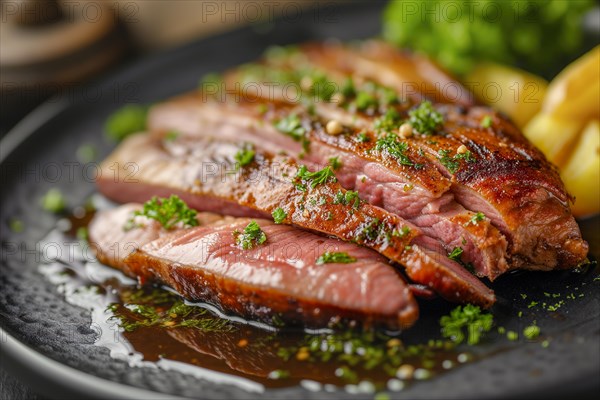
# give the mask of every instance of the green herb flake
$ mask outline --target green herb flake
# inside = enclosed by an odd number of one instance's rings
[[[450,150],[439,150],[438,154],[439,156],[439,160],[443,166],[444,166],[453,174],[457,171],[460,166],[459,162],[455,160],[451,155],[450,157]]]
[[[171,130],[167,132],[164,137],[164,140],[168,142],[172,142],[176,140],[180,135],[180,132],[179,132],[175,130]]]
[[[366,132],[362,132],[358,134],[356,138],[356,141],[360,143],[365,143],[370,142],[370,138]]]
[[[454,156],[455,159],[458,160],[464,160],[471,163],[476,161],[475,157],[472,154],[468,149],[465,153],[459,153]]]
[[[295,184],[298,189],[304,191],[305,189],[304,183],[309,183],[311,188],[315,189],[314,188],[319,185],[328,183],[333,182],[337,182],[331,166],[328,166],[319,171],[309,172],[305,165],[301,165],[294,179],[297,180],[299,179],[302,183],[297,183]]]
[[[41,205],[44,210],[50,212],[54,213],[58,213],[63,212],[66,206],[66,202],[64,196],[60,190],[56,188],[52,188],[42,197],[41,201]]]
[[[342,263],[346,264],[356,262],[356,258],[353,257],[344,252],[324,252],[316,261],[316,265],[321,265],[331,263]]]
[[[523,334],[527,339],[531,340],[535,339],[539,336],[540,332],[540,328],[536,325],[530,325],[523,329]]]
[[[327,76],[320,72],[313,72],[311,76],[309,76],[313,83],[308,91],[314,98],[328,102],[330,101],[333,95],[337,90],[337,84],[326,77]]]
[[[493,316],[489,313],[482,312],[480,308],[469,304],[464,306],[459,306],[451,311],[450,315],[444,316],[440,319],[441,330],[443,337],[448,338],[457,344],[463,342],[465,338],[465,329],[467,333],[467,344],[474,345],[479,343],[484,333],[491,330],[493,323]]]
[[[275,370],[271,371],[268,375],[268,378],[271,379],[275,380],[288,378],[290,375],[289,371],[285,370],[277,369],[279,370]]]
[[[513,341],[519,340],[518,339],[519,336],[517,332],[513,331],[508,331],[506,335],[508,340]]]
[[[339,190],[334,197],[333,204],[351,205],[354,209],[358,209],[360,205],[360,199],[357,191],[353,191],[349,190],[344,192]]]
[[[160,198],[154,197],[145,203],[142,210],[133,212],[132,216],[127,222],[124,227],[125,231],[136,227],[134,220],[135,216],[143,216],[157,221],[167,230],[172,229],[176,224],[181,223],[186,227],[198,226],[197,212],[189,208],[185,202],[176,195],[173,195],[168,198]]]
[[[490,128],[492,125],[492,120],[491,116],[487,115],[481,120],[480,125],[483,128]]]
[[[246,144],[242,149],[238,150],[234,157],[237,163],[241,168],[253,162],[255,157],[255,153],[254,148],[252,144]]]
[[[9,220],[9,229],[14,233],[21,233],[24,231],[25,225],[23,221],[19,219],[13,218]]]
[[[365,111],[371,108],[374,108],[378,106],[377,100],[372,94],[365,91],[361,91],[357,93],[355,101],[356,108],[361,111]]]
[[[245,250],[250,249],[257,245],[261,245],[267,241],[267,237],[260,227],[256,221],[252,220],[244,229],[243,233],[236,230],[233,233],[237,244],[241,246]]]
[[[342,163],[340,162],[338,157],[333,157],[329,158],[329,164],[333,169],[334,170],[338,170],[342,167]]]
[[[465,222],[465,226],[472,225],[477,225],[478,223],[479,222],[484,220],[485,219],[485,215],[481,212],[477,212],[476,214],[472,216],[470,220],[466,223]]]
[[[374,397],[374,400],[390,400],[390,397],[388,393],[384,392],[378,392],[380,393],[376,393]]]
[[[530,309],[535,307],[540,303],[536,301],[531,301],[529,305],[528,304],[528,309]]]
[[[423,101],[419,106],[409,111],[409,122],[413,128],[413,129],[422,134],[427,135],[433,134],[444,122],[443,117],[439,112],[437,112],[429,101]]]
[[[463,254],[464,250],[460,247],[456,247],[448,254],[448,258],[455,261],[460,262],[462,254]]]
[[[395,109],[391,108],[385,112],[385,114],[375,120],[374,125],[375,129],[379,131],[386,132],[390,133],[392,131],[399,128],[402,123],[402,120],[400,115]]]
[[[358,377],[357,373],[352,370],[347,366],[341,366],[335,370],[335,375],[340,378],[348,382],[356,382],[358,381]]]
[[[299,142],[305,139],[306,129],[302,125],[300,118],[295,114],[291,114],[275,122],[274,126],[278,130],[283,133],[293,138],[294,140]]]
[[[236,329],[235,325],[224,319],[208,316],[208,311],[204,308],[185,304],[185,302],[177,296],[164,290],[154,288],[150,294],[146,288],[136,290],[126,290],[119,293],[123,304],[115,303],[108,306],[107,310],[114,314],[111,318],[119,321],[119,325],[127,332],[131,332],[141,328],[158,327],[167,329],[180,328],[193,328],[208,332],[230,332]]]
[[[281,224],[287,217],[287,213],[281,207],[277,207],[272,213],[272,216],[275,223],[276,224]]]
[[[387,154],[398,161],[399,164],[409,166],[415,165],[413,163],[405,153],[408,147],[407,143],[401,142],[396,134],[390,133],[379,139],[378,138],[376,145],[376,150],[382,153]]]
[[[144,131],[146,127],[147,107],[133,104],[129,104],[118,110],[109,116],[105,124],[105,132],[109,138],[115,141],[120,141],[134,133]]]
[[[351,77],[347,77],[344,81],[341,86],[340,91],[342,95],[347,98],[355,96],[356,92],[355,86],[353,81]]]
[[[79,240],[86,241],[88,240],[88,231],[87,227],[83,226],[80,227],[79,226],[76,232],[76,236]]]
[[[438,153],[439,157],[438,158],[441,164],[447,168],[449,172],[453,174],[457,172],[460,166],[459,160],[464,160],[468,162],[475,162],[476,160],[472,155],[470,151],[462,154],[456,154],[453,156],[450,155],[452,151],[448,150],[439,150]]]
[[[96,159],[97,155],[97,150],[93,145],[89,144],[84,144],[79,147],[76,152],[76,156],[78,160],[82,163],[88,163],[92,162]]]
[[[405,237],[409,235],[411,231],[409,227],[405,226],[403,226],[400,230],[394,229],[392,232],[392,236],[401,238]]]

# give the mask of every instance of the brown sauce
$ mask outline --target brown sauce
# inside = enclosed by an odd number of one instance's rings
[[[344,390],[354,393],[370,393],[383,390],[398,391],[415,381],[428,379],[476,358],[472,355],[460,352],[449,341],[423,339],[422,343],[406,343],[402,335],[387,332],[354,330],[341,328],[335,331],[312,331],[262,325],[234,317],[223,316],[218,310],[208,304],[190,304],[166,288],[140,287],[136,282],[90,258],[84,240],[80,240],[81,253],[87,255],[68,260],[59,260],[40,266],[40,270],[50,281],[58,286],[68,302],[89,309],[92,316],[91,328],[99,333],[95,344],[110,348],[112,357],[126,360],[130,365],[139,367],[152,364],[164,369],[176,369],[195,376],[240,386],[250,391],[301,385],[311,390]],[[58,237],[71,240],[87,225],[93,214],[93,210],[72,217],[49,235],[54,240]]]

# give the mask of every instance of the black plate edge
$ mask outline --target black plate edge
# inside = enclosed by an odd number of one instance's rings
[[[100,399],[115,398],[127,400],[136,399],[156,400],[161,399],[168,400],[183,399],[183,398],[130,386],[107,380],[82,372],[46,357],[22,343],[0,327],[0,367],[5,370],[10,370],[10,374],[15,375],[31,387],[33,391],[38,392],[43,391],[42,395],[58,399],[80,399],[85,398]]]

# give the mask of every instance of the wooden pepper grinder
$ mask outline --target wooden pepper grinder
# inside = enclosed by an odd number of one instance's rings
[[[72,93],[74,87],[81,85],[107,68],[123,56],[129,43],[124,30],[118,22],[115,13],[102,1],[94,1],[18,0],[20,1],[1,2],[0,45],[2,52],[0,59],[0,105],[0,119],[5,123],[13,123],[24,115],[33,106],[51,95]]]

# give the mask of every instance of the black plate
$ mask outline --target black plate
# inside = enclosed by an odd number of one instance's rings
[[[53,397],[165,398],[165,394],[200,398],[241,399],[256,397],[237,388],[211,383],[178,373],[146,368],[129,368],[124,362],[111,359],[106,349],[93,346],[95,333],[91,328],[88,312],[66,303],[53,287],[36,270],[39,260],[37,244],[55,224],[56,217],[41,210],[38,199],[53,186],[68,194],[69,206],[80,205],[93,191],[94,166],[83,166],[76,158],[76,149],[86,142],[100,149],[99,158],[105,157],[114,145],[105,141],[101,130],[106,116],[125,102],[151,103],[195,87],[201,75],[254,59],[269,45],[330,38],[349,40],[378,34],[381,5],[356,4],[349,7],[329,6],[317,11],[306,11],[299,17],[289,17],[270,24],[246,28],[195,43],[141,62],[99,84],[64,94],[39,108],[13,130],[1,143],[2,203],[2,260],[0,280],[0,338],[3,362],[31,383]],[[400,398],[438,398],[555,397],[567,394],[592,393],[600,388],[600,302],[598,270],[585,273],[525,273],[503,277],[494,284],[499,300],[493,311],[500,324],[519,332],[535,319],[551,342],[549,348],[522,340],[508,344],[494,355],[428,381],[413,385],[394,395]],[[422,306],[422,319],[408,334],[412,336],[435,336],[438,328],[435,316],[450,309],[449,305],[435,302]],[[578,298],[566,302],[557,312],[527,307],[531,298],[543,300],[544,292],[566,295],[573,292]],[[295,387],[266,391],[263,398],[340,398],[340,393],[314,393]],[[592,254],[598,256],[598,218],[582,222],[586,238],[592,246]],[[24,221],[26,231],[16,234],[7,228],[14,217]],[[528,293],[528,300],[521,299],[520,293]]]

